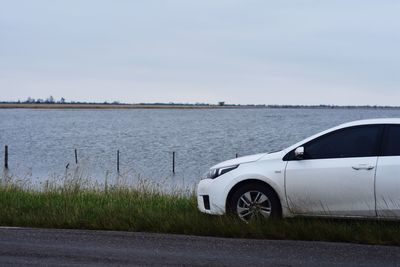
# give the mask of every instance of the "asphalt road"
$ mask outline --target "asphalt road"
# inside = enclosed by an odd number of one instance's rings
[[[126,265],[135,266],[277,266],[400,266],[400,247],[367,246],[336,243],[252,240],[213,238],[172,235],[136,233],[70,230],[28,229],[0,228],[0,266],[35,266],[39,265],[52,266],[122,266]]]

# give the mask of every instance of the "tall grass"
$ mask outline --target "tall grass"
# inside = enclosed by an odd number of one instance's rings
[[[317,219],[287,219],[268,221],[260,221],[246,224],[239,220],[228,216],[210,216],[200,213],[197,209],[196,199],[194,195],[180,194],[166,194],[144,187],[140,189],[129,188],[111,187],[100,189],[90,189],[77,186],[49,187],[41,191],[23,188],[13,185],[2,185],[0,189],[0,225],[4,226],[79,229],[109,230],[165,233],[226,237],[266,239],[280,239],[349,242],[368,244],[400,245],[400,226],[398,222],[384,221],[349,220]]]

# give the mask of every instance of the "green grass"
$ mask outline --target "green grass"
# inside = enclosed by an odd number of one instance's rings
[[[183,234],[205,236],[266,239],[280,239],[326,241],[389,245],[400,245],[400,222],[388,221],[346,220],[320,219],[288,219],[257,222],[246,224],[237,219],[225,216],[210,216],[200,213],[197,209],[195,196],[190,197],[181,195],[169,195],[144,190],[124,189],[115,188],[106,190],[83,189],[79,188],[53,189],[38,191],[9,186],[0,188],[0,225],[5,226],[49,228],[84,229]]]

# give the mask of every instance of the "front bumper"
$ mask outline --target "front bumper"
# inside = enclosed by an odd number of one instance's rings
[[[225,214],[226,197],[224,193],[222,193],[224,188],[221,188],[218,183],[218,179],[206,179],[199,182],[197,189],[197,196],[198,208],[201,212],[214,215],[221,215]]]

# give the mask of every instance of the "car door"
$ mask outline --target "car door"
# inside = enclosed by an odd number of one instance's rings
[[[344,216],[376,216],[374,187],[375,173],[383,127],[379,125],[368,125],[364,126],[356,126],[338,130],[319,137],[303,145],[304,149],[304,158],[300,160],[289,155],[285,173],[285,181],[287,200],[291,211],[296,214]]]
[[[377,213],[379,217],[400,217],[400,125],[388,125],[385,134],[382,156],[378,158],[378,163],[376,177],[376,193]]]

